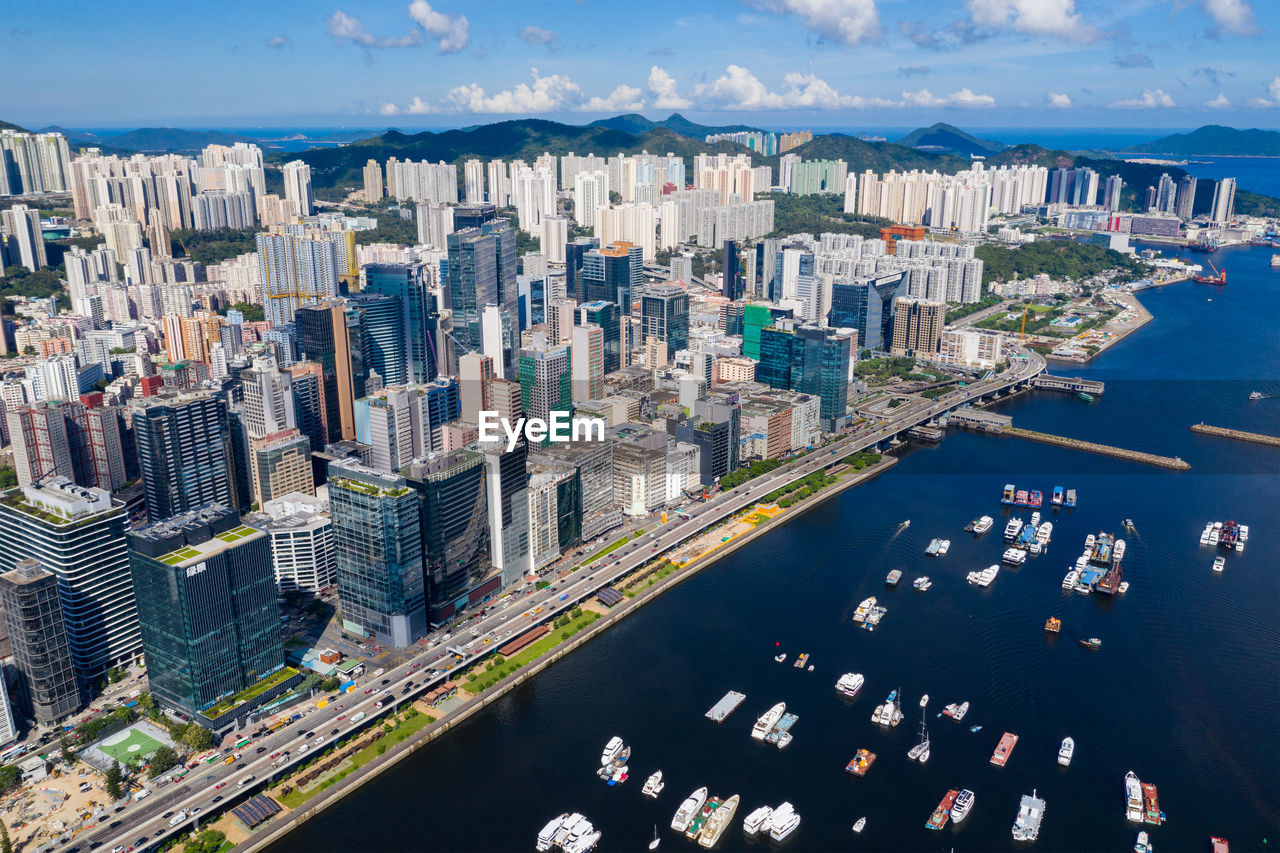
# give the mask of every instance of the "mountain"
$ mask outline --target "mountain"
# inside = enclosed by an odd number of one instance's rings
[[[984,156],[997,153],[1008,147],[1006,144],[996,141],[981,139],[951,125],[944,123],[937,123],[927,128],[919,128],[896,141],[901,145],[913,148],[937,149],[962,156],[975,155]]]
[[[846,161],[850,173],[861,172],[870,169],[876,172],[884,172],[891,169],[906,170],[917,169],[947,171],[953,172],[968,167],[969,158],[929,151],[921,151],[898,143],[888,142],[869,142],[855,137],[838,134],[823,134],[815,137],[809,142],[790,150],[787,154],[797,154],[805,160],[840,159]],[[775,168],[779,158],[775,158],[774,162]]]
[[[1280,156],[1280,132],[1256,129],[1243,130],[1217,125],[1207,125],[1185,134],[1173,134],[1153,141],[1132,146],[1122,149],[1125,153],[1144,153],[1197,155]]]
[[[20,132],[29,132],[24,128],[15,124],[3,121],[0,121],[0,130],[14,130]]]
[[[668,118],[658,121],[652,121],[639,114],[629,114],[598,120],[589,125],[619,130],[633,135],[637,135],[660,129],[667,129],[680,135],[698,139],[702,139],[711,134],[740,132],[745,131],[756,131],[760,129],[742,125],[736,125],[716,127],[697,124],[690,121],[678,113],[672,113]]]
[[[78,131],[52,126],[43,131],[62,133],[71,144],[81,146],[90,145],[119,150],[149,152],[195,152],[211,144],[229,145],[238,142],[253,142],[255,138],[218,131],[201,131],[176,128],[141,128],[118,134],[101,134],[88,131]]]

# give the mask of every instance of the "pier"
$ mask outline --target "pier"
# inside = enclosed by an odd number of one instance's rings
[[[1190,470],[1190,464],[1178,457],[1168,457],[1044,433],[1009,426],[1000,433],[1066,448],[1133,461],[1173,470]]]
[[[746,695],[736,691],[730,691],[706,712],[705,717],[717,723],[721,723],[731,715],[746,699]]]
[[[949,414],[949,424],[954,426],[988,432],[1002,432],[1010,428],[1012,423],[1011,416],[974,409],[963,408]]]
[[[1070,378],[1054,376],[1046,373],[1032,378],[1032,386],[1039,389],[1055,390],[1072,393],[1086,393],[1097,396],[1105,394],[1105,385],[1102,381],[1084,379],[1079,377]]]
[[[1201,423],[1189,426],[1192,432],[1276,447],[1280,447],[1280,437],[1209,425]]]

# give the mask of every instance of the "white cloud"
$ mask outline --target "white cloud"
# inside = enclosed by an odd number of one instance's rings
[[[1276,76],[1268,85],[1268,91],[1272,98],[1280,102],[1280,76]]]
[[[1070,109],[1073,105],[1072,101],[1067,93],[1053,93],[1051,92],[1046,94],[1046,100],[1048,108],[1053,109]]]
[[[995,100],[992,96],[976,94],[966,87],[949,95],[943,96],[935,96],[927,89],[922,89],[917,92],[903,91],[899,106],[936,107],[989,108],[995,106]]]
[[[616,87],[607,97],[594,97],[574,109],[579,111],[590,112],[615,112],[620,111],[635,112],[643,109],[645,105],[642,96],[642,89],[622,84]]]
[[[1248,100],[1247,104],[1252,107],[1265,108],[1280,106],[1280,75],[1265,85],[1271,98],[1255,97]]]
[[[291,40],[287,37],[283,36],[275,36],[267,39],[266,44],[267,47],[276,49],[285,47],[291,44]]]
[[[434,112],[433,108],[419,97],[415,96],[413,100],[409,105],[405,111],[411,114],[425,114]]]
[[[399,107],[393,103],[382,103],[379,108],[379,113],[384,116],[393,116],[398,115],[401,111]]]
[[[1205,11],[1216,21],[1220,28],[1237,35],[1248,35],[1258,31],[1253,10],[1248,0],[1204,0]]]
[[[528,25],[517,30],[517,36],[523,41],[532,45],[548,45],[558,40],[558,35],[553,31],[532,25]]]
[[[374,37],[358,19],[338,10],[333,13],[328,22],[328,33],[340,44],[348,41],[366,48],[376,48],[381,49],[420,46],[423,42],[422,34],[414,30],[401,37]]]
[[[1246,102],[1248,106],[1258,108],[1269,108],[1277,105],[1265,98],[1255,97],[1250,99]]]
[[[1229,108],[1231,104],[1230,100],[1222,93],[1218,93],[1216,97],[1204,104],[1205,107],[1215,109],[1222,109]]]
[[[1079,41],[1092,41],[1100,36],[1098,29],[1087,23],[1075,9],[1075,0],[967,0],[967,7],[971,13],[975,24],[992,29],[1010,27],[1019,32],[1030,35],[1052,35]]]
[[[1171,97],[1161,89],[1143,89],[1140,98],[1120,100],[1111,104],[1111,108],[1123,108],[1132,109],[1141,108],[1174,107],[1175,103]]]
[[[658,109],[686,109],[692,106],[692,102],[678,93],[675,79],[664,69],[655,65],[650,70],[647,82],[648,89],[654,95],[653,108]]]
[[[428,34],[439,38],[438,52],[442,54],[455,53],[464,49],[469,41],[469,21],[465,16],[458,14],[447,14],[436,11],[426,0],[413,0],[408,7],[409,16]]]
[[[818,34],[821,38],[853,46],[875,38],[880,34],[880,20],[875,0],[749,0],[752,4],[762,9],[780,14],[790,14],[798,17],[806,28]]]
[[[446,95],[446,100],[454,110],[461,112],[480,113],[539,113],[559,111],[580,104],[583,95],[581,87],[565,76],[555,74],[542,77],[535,67],[532,71],[533,85],[522,83],[513,88],[488,95],[482,87],[474,83],[455,87]]]

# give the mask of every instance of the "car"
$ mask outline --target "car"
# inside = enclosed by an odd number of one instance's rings
[[[345,713],[338,716],[337,720],[340,721],[346,718],[346,714]]]
[[[149,840],[147,836],[142,836],[136,841],[134,845],[135,847],[143,845]]]
[[[117,820],[110,823],[109,826],[110,829],[114,829],[118,827],[122,824],[122,821]]]
[[[112,853],[124,853],[125,849],[123,845],[117,845],[112,848]]]
[[[281,755],[281,751],[276,751],[269,756],[269,758],[274,759],[280,756]]]
[[[265,746],[261,746],[256,749],[256,754],[260,754],[267,751],[267,749]]]
[[[309,744],[303,743],[299,748],[299,754],[307,752],[310,748]]]
[[[303,737],[308,739],[313,737],[315,733],[313,732],[315,731],[307,731],[303,736]],[[338,707],[341,708],[341,706]]]
[[[222,788],[226,786],[227,782],[226,781],[222,781],[215,785],[214,789],[217,790]]]
[[[375,688],[370,687],[372,688],[369,688],[364,691],[364,695],[368,695],[374,692]]]
[[[323,743],[325,739],[323,736],[318,736],[315,740],[316,745],[318,745],[323,744]]]
[[[174,815],[174,811],[170,811],[168,812],[167,812],[162,815],[162,819],[166,819],[166,820],[170,818]]]
[[[334,736],[338,733],[339,729],[335,728],[329,732],[329,736]]]
[[[244,769],[246,765],[243,762],[236,765],[235,769],[240,770],[240,769]]]
[[[192,816],[197,815],[201,811],[201,807],[197,806],[191,808],[188,813],[188,814]]]
[[[251,783],[255,780],[255,776],[253,774],[249,774],[238,781],[238,787],[243,787]]]
[[[390,683],[390,679],[384,679],[379,683],[384,686]]]
[[[223,800],[223,796],[221,795],[216,795],[211,802],[215,804]]]

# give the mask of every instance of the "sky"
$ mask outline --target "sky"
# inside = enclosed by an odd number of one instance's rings
[[[343,0],[190,0],[180,4],[123,0],[107,3],[7,0],[0,24],[0,118],[28,127],[362,127],[441,128],[532,116],[577,123],[631,111],[659,119],[674,111],[710,124],[740,123],[774,129],[906,127],[944,121],[966,127],[1109,127],[1192,128],[1209,122],[1244,127],[1280,128],[1280,0],[649,0],[639,3],[616,0],[421,0],[386,2]]]

